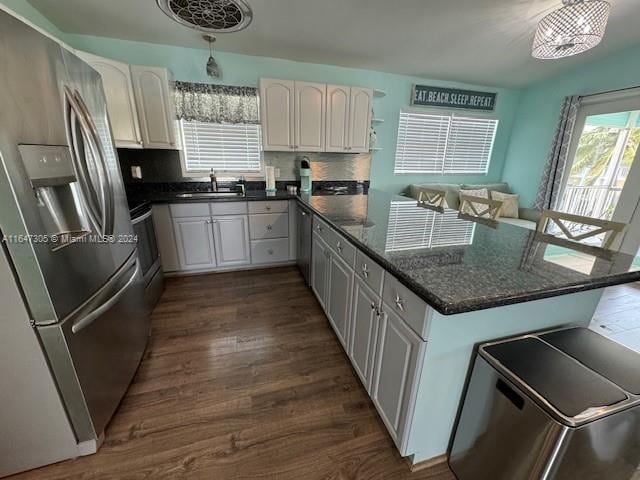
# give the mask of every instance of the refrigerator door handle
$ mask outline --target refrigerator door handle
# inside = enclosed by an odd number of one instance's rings
[[[109,235],[113,234],[114,214],[114,204],[112,192],[111,180],[109,176],[109,169],[105,159],[105,155],[104,148],[97,129],[89,111],[84,101],[78,91],[75,91],[75,99],[82,115],[84,121],[82,123],[83,127],[91,141],[93,154],[98,160],[101,171],[100,177],[103,200],[103,235]]]
[[[101,305],[87,315],[73,322],[71,330],[74,334],[79,332],[93,323],[98,318],[115,305],[135,281],[140,271],[140,264],[136,255],[135,263],[135,267],[134,271],[123,287],[118,290],[117,292]]]
[[[78,133],[77,122],[81,120],[81,116],[73,94],[68,87],[64,87],[65,105],[65,115],[67,139],[69,144],[69,148],[74,165],[80,188],[80,192],[86,209],[86,212],[94,228],[98,233],[102,233],[103,229],[98,198],[88,173],[86,165],[80,158],[81,152],[81,146],[79,142],[82,135]]]

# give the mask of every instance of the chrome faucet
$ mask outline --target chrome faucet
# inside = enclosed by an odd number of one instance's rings
[[[212,170],[211,168],[209,178],[210,176],[210,190],[213,192],[217,192],[218,190],[217,178],[213,169]]]
[[[237,189],[241,192],[242,196],[245,196],[246,194],[245,176],[240,176],[236,185]]]

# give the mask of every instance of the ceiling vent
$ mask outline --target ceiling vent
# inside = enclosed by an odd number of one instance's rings
[[[175,21],[181,24],[204,32],[215,33],[227,33],[239,31],[247,27],[252,22],[252,10],[243,0],[156,0],[162,11]]]

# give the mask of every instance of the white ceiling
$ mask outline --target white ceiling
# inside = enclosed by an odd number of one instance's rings
[[[543,79],[629,46],[640,44],[640,5],[638,0],[610,0],[612,11],[606,35],[600,46],[584,54],[569,59],[545,61],[533,59],[529,54],[537,20],[562,4],[560,0],[247,0],[254,12],[254,21],[245,31],[217,36],[216,50],[318,63],[339,65],[433,78],[489,85],[518,87]],[[157,6],[155,0],[28,0],[62,30],[66,32],[191,47],[207,48],[198,32],[173,22]]]

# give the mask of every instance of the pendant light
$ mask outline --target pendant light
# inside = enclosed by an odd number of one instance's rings
[[[541,59],[557,59],[578,54],[597,46],[603,38],[610,11],[610,4],[603,0],[561,0],[564,6],[550,13],[539,22],[532,47],[532,56]]]
[[[213,56],[213,52],[212,45],[216,41],[216,37],[209,35],[203,35],[204,38],[207,42],[208,40],[210,55],[206,65],[206,69],[207,75],[215,78],[219,78],[221,76],[221,72],[219,67]]]

